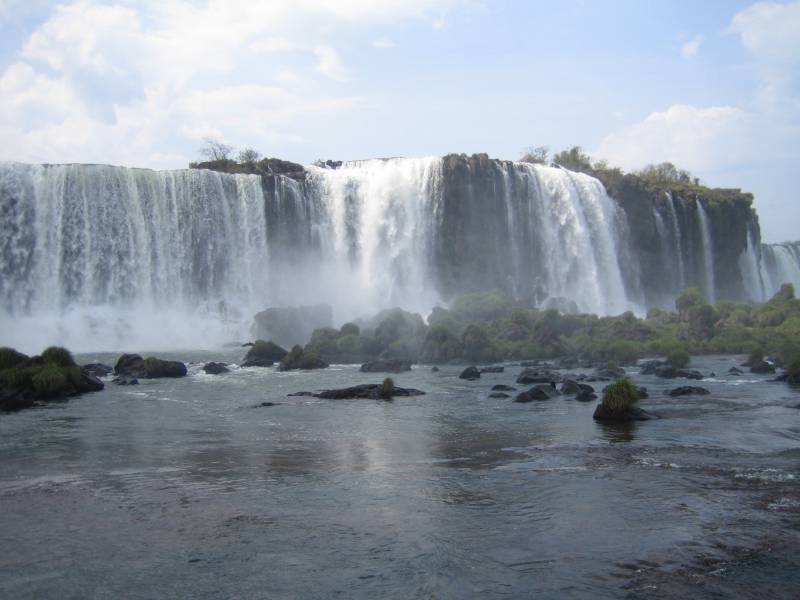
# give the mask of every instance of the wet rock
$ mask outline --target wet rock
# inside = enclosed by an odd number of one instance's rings
[[[314,395],[312,392],[308,391],[299,391],[301,392],[296,392],[287,394],[288,397],[310,397]]]
[[[510,395],[503,392],[493,392],[488,395],[489,398],[500,399],[508,398],[512,397]]]
[[[81,368],[81,374],[79,379],[75,383],[76,392],[80,394],[84,393],[100,391],[104,389],[104,383],[94,374]]]
[[[569,379],[565,379],[560,388],[560,393],[564,395],[573,396],[578,394],[582,391],[581,386],[577,381]]]
[[[225,363],[209,362],[202,367],[203,371],[208,374],[220,374],[229,372],[229,370]]]
[[[599,378],[616,379],[620,378],[625,376],[626,372],[624,368],[620,367],[611,367],[608,366],[604,367],[599,367],[594,371],[594,375]]]
[[[441,370],[436,366],[435,365],[431,368],[431,372],[438,372]]]
[[[516,383],[525,385],[545,383],[550,384],[550,383],[554,384],[561,381],[562,377],[557,373],[546,369],[532,368],[525,368],[517,378]]]
[[[0,389],[0,410],[7,412],[14,412],[35,406],[35,402],[33,395],[22,389]]]
[[[255,337],[265,340],[270,339],[284,346],[308,343],[315,329],[332,328],[333,318],[332,308],[328,305],[322,304],[311,306],[287,307],[271,307],[255,315],[253,327],[251,332]],[[275,357],[273,361],[280,361],[283,357]]]
[[[598,395],[591,391],[582,388],[580,392],[575,396],[575,400],[582,402],[589,402],[597,399]],[[588,388],[591,386],[585,386]]]
[[[775,367],[771,364],[763,360],[761,360],[753,364],[749,369],[751,373],[758,374],[773,374],[776,372]]]
[[[112,381],[114,384],[123,386],[138,385],[139,383],[138,379],[132,377],[126,376],[117,376]]]
[[[602,403],[597,406],[593,415],[593,419],[600,422],[619,422],[642,421],[659,418],[655,415],[647,412],[640,408],[635,407],[620,411],[612,411],[605,407]]]
[[[364,363],[360,368],[360,372],[378,373],[382,372],[395,373],[399,373],[411,370],[411,362],[407,360],[392,358],[388,358],[386,359],[380,359]]]
[[[491,390],[494,391],[506,392],[509,391],[516,391],[517,388],[503,384],[495,384],[497,385],[492,386]]]
[[[641,400],[649,397],[649,394],[647,388],[643,386],[636,386],[637,397]]]
[[[326,390],[312,395],[317,398],[328,399],[381,399],[381,384],[364,384],[346,388]],[[411,388],[406,388],[394,387],[391,394],[395,397],[407,397],[425,395],[423,391]]]
[[[328,364],[324,361],[314,352],[304,352],[300,345],[295,345],[289,353],[280,363],[278,367],[278,371],[301,370],[310,370],[327,368]]]
[[[683,386],[672,389],[667,393],[673,397],[692,395],[706,395],[710,394],[709,390],[705,388],[697,386]]]
[[[641,372],[642,375],[652,375],[656,374],[657,369],[666,364],[662,361],[658,360],[648,360],[640,364]]]
[[[267,341],[259,339],[254,343],[245,356],[241,365],[243,367],[269,367],[282,360],[287,356],[288,352],[287,350],[271,341]]]
[[[460,379],[470,380],[474,380],[479,379],[481,375],[479,370],[475,366],[471,366],[464,369],[459,376]]]
[[[256,407],[271,407],[279,405],[279,403],[270,402],[268,401],[264,401],[266,402],[262,402]]]
[[[481,367],[480,369],[480,373],[503,373],[504,371],[504,366],[488,366],[486,367]]]
[[[684,378],[698,380],[705,378],[699,371],[686,369],[677,369],[667,364],[657,367],[654,373],[657,377],[670,379],[675,378]]]
[[[114,372],[114,368],[108,365],[100,363],[92,363],[81,366],[81,369],[86,372],[97,377],[104,377],[109,375]]]
[[[558,396],[558,393],[553,385],[549,384],[537,384],[532,388],[517,395],[513,401],[517,403],[527,403],[533,401],[541,401],[553,399]]]
[[[168,378],[184,377],[187,373],[186,365],[179,361],[169,361],[151,357],[144,359],[139,354],[123,354],[118,360],[115,366],[114,371],[115,375],[138,379]]]

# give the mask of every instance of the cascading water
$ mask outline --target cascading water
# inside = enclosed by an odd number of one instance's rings
[[[702,285],[712,301],[715,296],[713,231],[701,204],[697,203],[697,224],[692,223],[683,200],[678,214],[674,197],[650,215],[653,234],[661,238],[648,261],[648,279],[642,275],[640,260],[642,241],[634,242],[633,227],[645,232],[595,178],[560,168],[455,156],[349,162],[337,169],[310,166],[299,177],[230,175],[204,170],[156,171],[93,165],[0,165],[0,343],[33,352],[56,342],[74,350],[204,348],[248,337],[252,315],[269,306],[329,303],[338,323],[396,305],[426,315],[432,307],[461,293],[501,288],[530,303],[604,314],[646,310],[644,282],[677,262],[678,273],[662,281],[652,298],[674,297],[684,285]],[[739,263],[743,282],[753,298],[775,291],[784,281],[800,284],[800,250],[797,245],[758,246],[757,223]],[[702,241],[702,272],[683,263],[692,256],[691,226]]]
[[[762,259],[761,264],[761,275],[764,283],[765,299],[770,297],[776,293],[783,283],[790,283],[794,286],[796,291],[800,292],[800,243],[765,244],[761,246]]]
[[[705,292],[707,300],[711,303],[715,303],[716,293],[714,270],[714,264],[713,247],[708,218],[704,206],[699,200],[696,204],[697,210],[698,220],[700,228],[703,253],[703,258],[705,285]]]

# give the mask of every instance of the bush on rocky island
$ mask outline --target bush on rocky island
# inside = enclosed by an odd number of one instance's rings
[[[0,348],[0,410],[11,411],[34,406],[38,402],[60,399],[89,392],[102,390],[105,386],[97,377],[77,365],[69,351],[61,347],[49,347],[39,356],[29,357],[11,348]]]

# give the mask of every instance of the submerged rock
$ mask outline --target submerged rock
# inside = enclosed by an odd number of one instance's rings
[[[592,391],[586,389],[582,389],[575,397],[575,400],[582,402],[587,402],[592,401],[597,399],[597,394]]]
[[[230,371],[225,363],[209,362],[202,367],[203,371],[208,374],[219,374],[226,373]]]
[[[517,378],[516,383],[526,385],[543,383],[554,384],[561,381],[562,377],[557,373],[546,369],[532,368],[525,368]]]
[[[705,377],[698,370],[678,369],[667,364],[662,365],[657,367],[654,373],[657,377],[670,379],[675,378],[684,378],[696,380],[700,380]]]
[[[100,363],[92,363],[81,366],[81,369],[86,372],[97,377],[104,377],[109,375],[114,372],[114,368],[108,365]]]
[[[482,367],[479,369],[480,373],[503,373],[504,371],[504,366],[488,366],[486,367]]]
[[[540,401],[549,400],[558,396],[559,395],[554,386],[550,384],[538,384],[529,390],[522,392],[516,396],[513,402],[520,403],[527,403],[533,401]]]
[[[386,359],[380,359],[364,363],[360,368],[360,372],[377,373],[382,372],[395,373],[399,373],[411,370],[411,362],[407,360],[392,358],[388,358]]]
[[[114,384],[123,386],[138,385],[139,383],[138,379],[132,377],[124,376],[117,376],[112,381]]]
[[[431,372],[439,372],[440,370],[437,365],[436,367],[435,365],[431,368]]]
[[[481,374],[479,370],[475,366],[471,366],[464,369],[459,376],[460,379],[471,380],[475,380],[480,378]]]
[[[763,360],[761,360],[753,364],[749,369],[751,373],[758,374],[773,374],[776,372],[775,367],[771,364]]]
[[[608,410],[602,403],[597,406],[593,415],[594,420],[602,422],[619,422],[642,421],[650,420],[658,417],[654,414],[648,413],[642,409],[637,407],[633,407],[619,411]]]
[[[500,399],[508,398],[512,397],[508,394],[503,392],[493,392],[488,395],[489,398]]]
[[[503,384],[497,384],[493,386],[492,386],[491,390],[494,391],[516,391],[517,388]]]
[[[707,395],[711,392],[706,388],[694,386],[682,386],[673,389],[668,392],[669,395],[674,397],[690,395]]]
[[[594,372],[594,376],[599,378],[616,379],[620,378],[625,376],[626,372],[624,368],[620,367],[614,367],[607,366],[603,367],[598,367]]]
[[[734,375],[740,375],[744,374],[744,371],[736,367],[731,367],[728,371],[729,374]]]
[[[381,399],[381,392],[382,384],[363,384],[346,388],[326,390],[312,395],[315,397],[325,399]],[[407,397],[425,395],[425,392],[412,388],[407,388],[393,387],[392,394],[395,397]]]
[[[298,391],[300,392],[296,392],[287,394],[288,397],[311,397],[315,394],[309,391]]]

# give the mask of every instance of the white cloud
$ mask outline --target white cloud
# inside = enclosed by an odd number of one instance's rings
[[[684,58],[688,59],[696,56],[703,41],[703,36],[697,35],[691,40],[685,43],[681,48],[681,54]]]
[[[354,78],[334,42],[354,30],[396,25],[404,20],[433,18],[459,0],[273,0],[264,3],[247,0],[165,0],[108,4],[99,0],[75,0],[59,4],[31,34],[0,74],[0,159],[52,162],[67,161],[97,161],[148,166],[178,166],[193,158],[197,138],[212,134],[235,144],[257,145],[257,139],[296,140],[295,128],[315,114],[325,118],[363,105],[365,99],[344,94],[331,83]],[[0,0],[0,15],[17,1]]]
[[[705,108],[676,104],[664,111],[651,113],[641,122],[604,137],[595,154],[606,159],[612,164],[628,169],[637,169],[648,163],[668,161],[691,171],[701,171],[715,168],[741,160],[743,152],[748,152],[750,147],[746,142],[749,126],[748,115],[740,109],[732,106],[718,106]]]
[[[761,58],[788,64],[796,64],[800,63],[800,6],[800,2],[784,3],[763,2],[757,3],[738,13],[733,17],[730,30],[740,35],[743,45],[752,53]]]
[[[395,47],[395,43],[391,40],[384,38],[380,38],[382,39],[377,39],[372,42],[372,47],[379,49],[387,49]]]
[[[324,46],[317,46],[314,50],[318,60],[316,67],[318,72],[331,79],[337,81],[347,81],[349,76],[336,50],[330,47]]]

